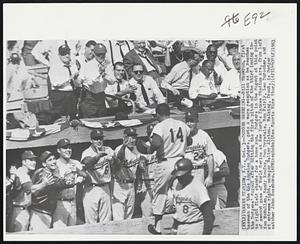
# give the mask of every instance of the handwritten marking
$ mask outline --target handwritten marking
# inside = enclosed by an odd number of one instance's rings
[[[253,12],[255,13],[248,12],[243,18],[242,17],[244,26],[255,25],[262,19],[272,13],[270,11],[266,13],[262,11],[260,12]],[[220,26],[222,27],[226,25],[229,27],[236,24],[240,22],[240,14],[238,13],[234,13],[231,15],[226,15],[224,19],[224,23]]]

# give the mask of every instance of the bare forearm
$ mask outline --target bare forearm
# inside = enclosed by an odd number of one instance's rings
[[[211,204],[211,203],[212,202],[208,201],[201,205],[200,209],[203,215],[204,222],[203,231],[202,235],[207,235],[211,234],[213,227],[213,225],[215,218]]]

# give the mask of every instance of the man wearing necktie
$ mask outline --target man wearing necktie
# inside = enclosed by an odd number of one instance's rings
[[[85,118],[101,117],[107,115],[107,111],[105,101],[105,95],[104,91],[108,84],[114,84],[113,68],[110,62],[106,58],[107,49],[103,44],[99,43],[94,47],[94,53],[95,57],[84,66],[81,70],[80,74],[80,78],[83,84],[83,94],[80,106],[81,115]]]
[[[72,119],[76,117],[77,109],[77,100],[74,91],[80,84],[78,80],[78,70],[75,61],[71,58],[69,45],[62,44],[58,49],[59,54],[57,59],[53,60],[50,64],[49,72],[49,76],[51,87],[50,99],[52,103],[53,109],[54,114],[58,116],[68,116]]]
[[[144,70],[144,74],[151,76],[154,80],[159,78],[161,73],[162,73],[162,69],[158,64],[154,57],[146,47],[146,42],[143,40],[135,40],[134,42],[133,40],[134,49],[133,49],[127,53],[124,57],[124,62],[125,68],[130,78],[131,77],[133,76],[133,67],[135,64],[139,64],[143,66]]]
[[[136,99],[135,101],[138,108],[139,108],[143,111],[145,111],[152,107],[154,108],[156,104],[165,103],[166,99],[163,95],[158,86],[156,82],[151,76],[143,74],[144,70],[142,65],[136,63],[133,67],[133,77],[130,81],[129,79],[129,84],[132,86],[136,86],[137,88],[135,91]]]

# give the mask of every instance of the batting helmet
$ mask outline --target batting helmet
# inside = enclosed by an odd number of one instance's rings
[[[190,160],[186,158],[181,158],[183,159],[178,160],[175,164],[174,170],[172,171],[172,175],[179,177],[184,175],[192,171],[193,167],[191,160]]]

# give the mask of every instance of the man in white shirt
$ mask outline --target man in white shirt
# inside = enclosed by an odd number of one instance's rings
[[[106,88],[105,89],[105,94],[109,95],[113,95],[119,97],[125,98],[129,98],[131,93],[133,95],[136,88],[135,86],[130,86],[128,81],[124,80],[125,70],[124,65],[122,62],[118,62],[114,64],[114,74],[115,80],[113,84],[108,84]],[[112,113],[114,114],[118,112],[125,111],[129,110],[130,109],[125,102],[122,101],[112,97],[106,96],[106,100],[109,114]]]
[[[45,65],[49,67],[52,59],[57,57],[59,55],[58,50],[59,47],[64,44],[68,46],[70,49],[70,55],[73,56],[77,56],[81,47],[80,41],[78,40],[49,40],[45,40],[37,43],[33,49],[32,49],[31,53],[34,57],[37,60]]]
[[[161,87],[166,89],[172,92],[172,94],[168,97],[168,101],[174,101],[178,100],[178,97],[173,97],[180,95],[184,97],[188,98],[188,88],[189,90],[191,80],[193,76],[192,68],[198,65],[199,63],[203,58],[200,54],[192,50],[184,52],[183,56],[185,61],[179,63],[174,66],[171,71],[164,79],[162,82]],[[173,94],[174,96],[171,95]]]
[[[93,40],[89,40],[85,45],[84,53],[77,56],[76,59],[79,63],[79,71],[86,63],[94,58],[94,49],[96,45],[96,42]]]
[[[234,68],[233,68],[230,70],[228,72],[225,76],[223,81],[220,87],[220,93],[224,95],[228,95],[235,98],[239,96],[240,94],[241,87],[240,78],[240,54],[238,53],[232,57],[232,61]]]
[[[80,108],[82,117],[86,118],[99,117],[105,116],[107,113],[105,102],[105,95],[104,91],[107,85],[108,84],[112,84],[114,81],[113,68],[110,62],[106,58],[107,49],[102,43],[97,43],[94,49],[95,58],[90,61],[81,69],[79,77],[83,85],[83,94],[81,100]]]
[[[143,73],[143,66],[139,64],[137,64],[133,66],[133,78],[129,81],[129,85],[136,88],[135,92],[136,98],[135,102],[136,102],[137,107],[138,107],[143,111],[145,111],[151,107],[155,106],[156,104],[165,103],[166,100],[162,93],[158,87],[156,82],[151,76],[145,75]]]
[[[202,63],[202,67],[200,73],[195,76],[194,77],[191,81],[191,84],[189,90],[189,95],[190,99],[195,99],[203,97],[216,96],[218,92],[214,82],[214,80],[211,74],[214,72],[214,66],[212,62],[207,60],[206,60]]]
[[[72,119],[76,117],[77,111],[77,99],[74,92],[76,88],[80,85],[78,78],[79,73],[77,67],[75,60],[71,58],[70,52],[70,48],[64,44],[58,48],[58,58],[53,58],[50,63],[49,73],[48,73],[51,85],[50,99],[52,103],[54,113],[60,116],[70,116]]]

